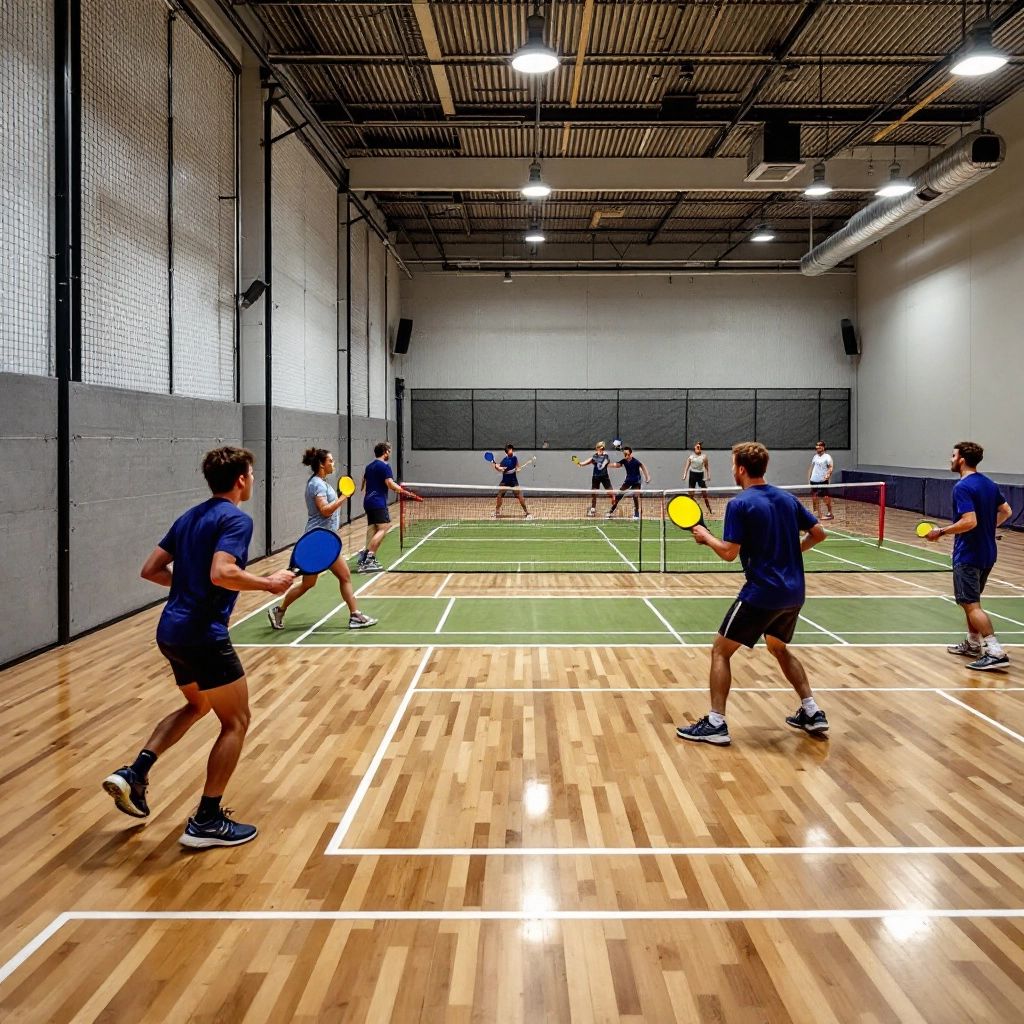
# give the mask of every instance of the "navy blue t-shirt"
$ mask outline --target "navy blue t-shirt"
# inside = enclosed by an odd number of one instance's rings
[[[518,466],[518,458],[514,455],[508,455],[501,460],[499,464],[504,471],[502,477],[501,482],[499,486],[518,486],[516,471]]]
[[[233,556],[240,567],[245,569],[253,526],[252,518],[227,499],[213,497],[187,511],[176,520],[158,546],[173,557],[172,581],[169,598],[158,622],[157,640],[167,644],[200,645],[228,639],[228,623],[239,593],[213,585],[210,578],[213,557],[216,551],[223,551]]]
[[[726,507],[723,538],[726,542],[739,544],[741,561],[747,580],[738,598],[758,607],[775,609],[801,606],[805,598],[804,566],[800,549],[802,531],[808,531],[819,521],[792,494],[770,485],[759,485],[745,489],[729,501]]]
[[[642,463],[634,457],[628,460],[623,459],[621,465],[625,470],[625,484],[641,484]]]
[[[977,521],[976,527],[966,533],[954,535],[954,543],[952,561],[954,565],[967,565],[985,569],[994,565],[997,559],[995,536],[997,510],[1006,501],[996,483],[986,476],[976,472],[965,476],[954,485],[953,492],[954,519],[958,519],[965,513],[974,511]]]
[[[388,487],[386,481],[393,478],[393,472],[389,463],[381,459],[376,459],[365,467],[364,473],[365,487],[363,502],[364,510],[386,508],[388,504]]]

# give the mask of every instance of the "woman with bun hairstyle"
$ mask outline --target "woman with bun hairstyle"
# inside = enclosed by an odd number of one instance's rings
[[[335,461],[332,453],[327,449],[311,447],[303,455],[302,464],[310,468],[311,475],[304,491],[308,515],[305,531],[317,528],[328,528],[337,532],[340,528],[340,509],[347,497],[336,492],[326,478],[335,471]],[[358,611],[352,587],[350,569],[341,554],[329,569],[338,580],[342,598],[350,612],[349,629],[368,628],[378,621]],[[273,630],[284,630],[284,620],[288,607],[317,585],[319,574],[304,575],[285,595],[280,605],[275,605],[268,609],[268,617]]]

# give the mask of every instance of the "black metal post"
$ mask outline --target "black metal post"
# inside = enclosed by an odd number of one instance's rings
[[[71,516],[70,471],[71,467],[70,382],[81,379],[81,170],[80,166],[81,80],[81,21],[80,0],[55,0],[55,139],[54,158],[55,180],[54,222],[55,226],[55,367],[58,385],[57,422],[57,601],[58,644],[69,642],[71,631],[70,587],[71,579],[70,552]]]
[[[346,300],[345,304],[346,316],[345,330],[346,346],[346,440],[347,444],[346,461],[351,474],[353,453],[352,442],[352,427],[353,423],[351,386],[352,372],[351,294],[352,282],[351,257],[351,206],[350,197],[346,186],[345,199],[345,246]],[[352,521],[352,501],[345,503],[347,514],[347,523]]]
[[[272,237],[272,125],[273,93],[271,88],[264,103],[263,143],[264,147],[264,279],[266,286],[264,294],[265,358],[265,434],[264,477],[265,553],[269,555],[272,551],[273,476],[273,453],[272,436],[273,424],[272,405],[273,401],[272,374],[273,349],[272,344],[272,258],[273,254]]]
[[[174,46],[173,34],[176,17],[174,12],[168,12],[167,21],[167,223],[168,319],[168,393],[173,395],[175,391],[174,382],[174,300],[175,296],[174,267],[174,92],[173,84]]]

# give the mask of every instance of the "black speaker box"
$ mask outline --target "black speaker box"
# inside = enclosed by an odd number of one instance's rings
[[[412,319],[400,318],[395,338],[394,351],[395,354],[406,354],[409,348],[413,323]]]
[[[857,356],[861,354],[860,346],[854,326],[851,320],[843,318],[840,323],[841,331],[845,353],[850,356]]]

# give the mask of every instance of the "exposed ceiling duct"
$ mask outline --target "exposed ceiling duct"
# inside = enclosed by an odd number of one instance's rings
[[[912,177],[915,189],[903,197],[877,200],[854,215],[844,227],[813,248],[801,259],[801,272],[808,276],[818,276],[836,267],[841,262],[981,180],[1001,164],[1005,158],[1005,143],[1001,136],[988,131],[978,131],[966,136],[917,171]]]

